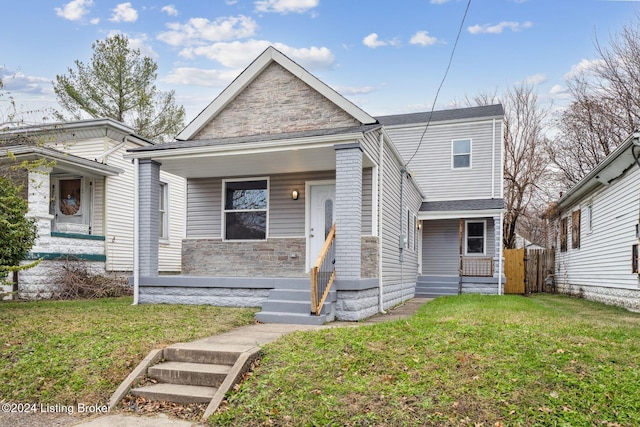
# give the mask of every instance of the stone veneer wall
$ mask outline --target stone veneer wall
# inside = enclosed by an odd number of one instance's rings
[[[306,277],[305,267],[306,255],[306,238],[272,238],[264,241],[231,242],[218,239],[191,239],[183,240],[182,251],[182,273],[186,275],[196,275],[228,277]]]
[[[336,314],[336,319],[344,321],[358,321],[374,315],[379,312],[379,289],[377,285],[368,289],[362,290],[337,291]],[[416,284],[415,282],[407,282],[402,284],[388,285],[384,287],[383,304],[383,308],[387,309],[397,305],[414,297]]]
[[[361,278],[377,278],[379,275],[379,240],[377,236],[362,236],[361,241]]]
[[[252,82],[221,112],[196,135],[195,139],[221,138],[261,134],[275,134],[308,130],[356,126],[360,123],[319,93],[277,63],[272,63]]]
[[[63,273],[65,267],[70,263],[78,262],[82,264],[91,275],[105,275],[105,261],[78,261],[56,260],[43,260],[35,267],[25,270],[19,272],[19,299],[46,299],[51,297],[51,290],[55,287],[57,277]],[[27,263],[32,261],[24,261]]]
[[[561,294],[583,298],[587,300],[599,302],[610,305],[616,305],[635,312],[640,312],[640,289],[631,289],[613,288],[597,286],[589,286],[565,284],[558,283],[556,291]]]

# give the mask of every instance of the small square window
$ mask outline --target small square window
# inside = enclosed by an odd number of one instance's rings
[[[472,143],[471,139],[464,139],[460,140],[452,140],[452,168],[455,169],[471,168],[471,157]]]

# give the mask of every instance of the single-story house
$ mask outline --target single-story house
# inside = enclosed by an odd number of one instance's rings
[[[135,170],[131,161],[123,157],[127,149],[152,146],[154,144],[135,135],[129,127],[110,119],[93,119],[47,125],[15,128],[0,132],[0,154],[1,170],[5,175],[10,174],[17,183],[22,185],[29,204],[29,216],[37,219],[38,239],[25,262],[42,259],[38,267],[19,272],[20,298],[38,298],[47,297],[61,266],[69,260],[83,261],[92,273],[131,275],[133,271]],[[158,235],[159,272],[176,274],[181,272],[180,256],[184,231],[184,204],[185,180],[164,172],[158,181],[159,207],[162,216],[156,229]],[[45,160],[43,166],[35,170],[15,170],[15,166],[25,160]]]
[[[634,311],[640,310],[640,269],[638,265],[638,249],[640,241],[640,186],[640,164],[637,159],[640,154],[640,133],[635,133],[630,136],[579,182],[559,199],[551,215],[550,228],[551,246],[556,248],[555,281],[558,292],[579,296],[587,299],[621,306]]]

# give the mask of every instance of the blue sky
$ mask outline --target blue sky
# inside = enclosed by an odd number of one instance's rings
[[[446,67],[468,0],[212,0],[208,1],[94,0],[26,0],[5,2],[0,30],[0,76],[21,110],[56,105],[51,83],[57,74],[64,74],[77,58],[87,63],[92,55],[91,44],[114,33],[125,33],[135,45],[159,64],[158,88],[175,90],[179,102],[185,106],[189,122],[252,60],[269,45],[273,45],[372,115],[390,114],[429,110]],[[569,73],[595,59],[595,39],[606,45],[610,36],[640,14],[640,1],[564,0],[472,0],[449,75],[438,98],[437,109],[480,93],[500,93],[515,84],[526,82],[535,86],[540,98],[560,106],[566,103],[565,78]],[[0,117],[6,110],[7,97],[0,99]]]

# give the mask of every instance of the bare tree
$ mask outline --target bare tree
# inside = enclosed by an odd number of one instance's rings
[[[503,243],[506,248],[514,248],[516,244],[516,234],[526,222],[530,228],[535,228],[535,220],[538,216],[534,203],[542,196],[541,183],[544,183],[548,174],[548,158],[545,151],[545,122],[549,111],[539,105],[537,96],[532,87],[521,85],[513,88],[507,92],[503,99],[505,114],[504,145],[505,213],[503,229]]]
[[[558,123],[558,134],[547,146],[550,158],[559,171],[559,178],[564,187],[571,187],[586,175],[606,156],[640,126],[640,36],[640,15],[636,15],[634,20],[624,27],[621,32],[613,37],[607,47],[596,42],[597,59],[591,62],[589,67],[573,75],[567,83],[573,99],[572,104],[562,114]]]

